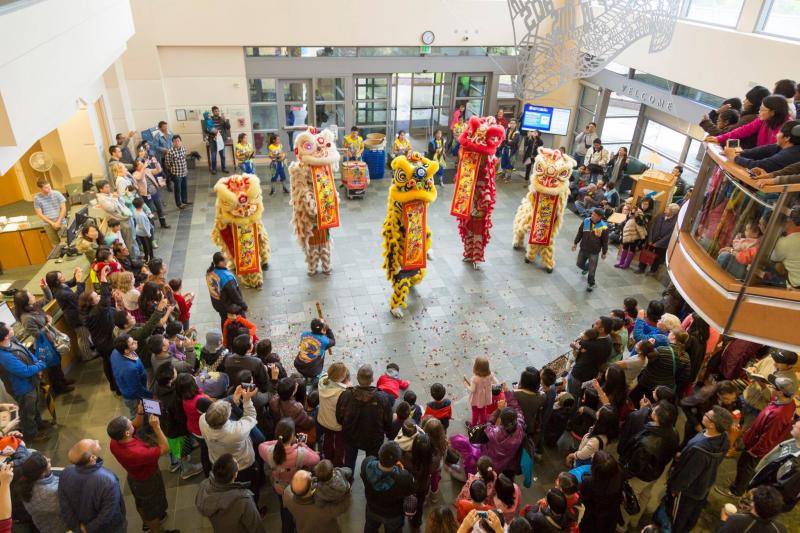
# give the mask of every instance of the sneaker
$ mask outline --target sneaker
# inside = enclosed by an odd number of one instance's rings
[[[735,500],[739,500],[741,497],[741,495],[738,495],[729,488],[725,488],[720,486],[715,486],[714,489],[717,493],[731,499]]]
[[[184,463],[183,469],[182,467],[180,476],[182,480],[186,480],[199,474],[203,472],[203,468],[201,464]]]
[[[158,242],[154,240],[153,239],[152,245],[154,249],[158,249]]]
[[[581,273],[581,275],[586,275],[588,274],[588,270],[582,270]]]
[[[173,462],[175,463],[171,463],[169,467],[169,472],[174,473],[180,470],[181,468],[181,462]]]
[[[587,285],[586,291],[588,292],[592,292],[595,286],[596,285],[591,284],[589,285]]]

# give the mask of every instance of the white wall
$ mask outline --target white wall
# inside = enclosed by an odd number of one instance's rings
[[[7,13],[0,17],[0,93],[8,118],[8,125],[13,134],[13,143],[0,147],[0,172],[5,172],[38,139],[51,131],[79,110],[79,97],[90,103],[98,98],[104,85],[97,82],[104,72],[125,49],[126,42],[133,33],[132,17],[128,0],[44,0]]]

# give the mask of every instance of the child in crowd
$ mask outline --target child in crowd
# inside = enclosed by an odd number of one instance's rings
[[[409,419],[411,412],[411,407],[406,401],[400,401],[395,408],[395,414],[392,421],[391,433],[390,438],[394,438],[397,437],[401,430],[405,421]]]
[[[429,390],[433,401],[427,403],[423,416],[433,416],[440,421],[446,431],[449,427],[449,423],[452,416],[452,410],[451,401],[446,398],[446,388],[440,383],[434,383]]]
[[[316,490],[315,495],[323,504],[330,503],[338,503],[349,495],[353,478],[352,469],[345,467],[334,467],[332,462],[327,459],[322,459],[314,468],[314,485]]]
[[[177,278],[169,280],[168,284],[172,290],[174,298],[178,306],[179,312],[178,320],[183,324],[184,329],[188,330],[190,321],[190,310],[192,306],[195,295],[191,292],[181,294],[180,290],[182,286],[182,280]]]
[[[283,192],[288,194],[289,192],[285,184],[286,178],[285,167],[284,163],[285,157],[280,139],[274,132],[269,138],[269,144],[268,149],[270,161],[270,166],[272,167],[273,173],[271,180],[270,196],[274,194],[274,184],[276,181],[281,182],[283,188]]]
[[[545,398],[544,404],[542,409],[541,422],[542,427],[545,425],[552,412],[557,393],[555,384],[557,376],[554,370],[549,367],[544,367],[540,372],[540,389]]]
[[[627,350],[628,335],[624,319],[624,311],[616,310],[611,312],[612,324],[610,335],[612,342],[612,352],[607,362],[611,364],[622,359],[623,355]],[[616,315],[613,313],[619,313]]]
[[[485,486],[486,490],[486,497],[481,501],[485,504],[493,506],[495,491],[494,485],[497,478],[497,474],[494,470],[494,466],[492,460],[487,456],[481,456],[476,463],[476,474],[469,474],[466,481],[457,497],[457,500],[466,499],[470,497],[470,492],[472,484],[478,481],[482,482]]]
[[[628,390],[632,390],[637,384],[637,379],[642,370],[647,365],[647,358],[641,350],[637,347],[633,355],[629,357],[616,362],[615,364],[623,369],[625,373],[626,382]]]
[[[629,336],[632,335],[634,325],[635,321],[638,317],[639,312],[638,307],[638,302],[634,297],[629,297],[624,299],[623,304],[625,315],[628,321],[627,326]]]
[[[501,153],[501,168],[504,182],[509,182],[514,169],[514,164],[513,159],[516,155],[519,145],[519,133],[517,130],[515,119],[510,119],[505,138],[502,144]]]
[[[409,417],[403,423],[401,429],[395,438],[395,441],[403,452],[411,452],[413,444],[417,436],[422,433],[421,428],[415,424]]]
[[[274,388],[279,380],[284,378],[288,375],[277,354],[272,353],[272,344],[270,339],[261,339],[256,345],[255,354],[267,368],[267,375],[270,382]]]
[[[147,262],[154,257],[153,252],[153,243],[154,227],[149,217],[144,211],[145,204],[141,197],[135,197],[132,202],[134,209],[133,218],[134,222],[136,239],[143,256]]]
[[[478,511],[487,511],[493,509],[493,506],[485,503],[487,496],[487,490],[486,485],[482,479],[476,479],[469,485],[469,498],[458,498],[455,503],[457,521],[461,523],[470,511],[474,509]]]
[[[144,262],[140,259],[131,259],[130,263],[131,267],[129,271],[134,275],[134,285],[139,286],[146,281],[149,275],[149,272],[146,268]]]
[[[131,314],[138,323],[144,322],[143,315],[139,309],[138,302],[140,296],[140,292],[134,285],[136,280],[132,272],[117,272],[110,275],[109,279],[112,289],[112,294],[120,305]]]
[[[104,236],[104,242],[107,246],[111,247],[115,241],[124,242],[121,232],[121,224],[120,220],[108,218],[107,223],[107,231]]]
[[[421,421],[422,415],[422,411],[420,406],[416,405],[417,395],[410,389],[405,391],[403,398],[404,401],[409,404],[411,412],[411,417],[418,426]]]
[[[400,390],[406,390],[409,386],[409,382],[399,378],[399,366],[394,363],[389,363],[386,368],[386,373],[380,376],[377,382],[377,388],[382,391],[390,395],[394,400],[398,399]]]
[[[585,509],[584,505],[580,501],[579,489],[580,485],[576,476],[569,472],[560,472],[556,479],[555,487],[561,490],[565,496],[568,512],[578,519],[571,523],[568,530],[573,533],[578,533],[578,526],[583,516]],[[537,503],[540,509],[547,507],[547,502],[546,497],[540,499]]]
[[[194,347],[195,342],[192,336],[194,333],[194,328],[189,328],[184,336],[184,331],[183,324],[177,321],[171,321],[167,323],[165,330],[165,337],[169,342],[169,351],[177,360],[193,362],[195,360]]]
[[[315,421],[315,435],[323,436],[323,428],[317,420],[318,418],[320,397],[318,389],[315,389],[307,393],[304,406],[307,415]],[[298,390],[301,388],[305,388],[305,383],[303,380],[303,383],[298,385]],[[318,447],[314,446],[315,450]]]
[[[231,345],[239,329],[246,329],[250,334],[255,344],[259,341],[256,335],[256,325],[245,318],[241,314],[241,308],[235,304],[231,304],[226,319],[223,325],[223,345],[231,350]]]
[[[104,267],[109,267],[108,275],[123,271],[122,267],[114,258],[111,251],[108,247],[102,246],[97,249],[95,260],[91,265],[90,279],[94,285],[96,289],[100,286],[99,276]]]
[[[469,398],[472,412],[471,423],[473,425],[487,422],[488,418],[490,414],[489,409],[492,403],[492,384],[498,382],[490,369],[489,360],[485,357],[477,357],[473,366],[473,375],[471,381],[464,377],[464,381],[466,388],[469,393]]]
[[[547,422],[542,428],[542,436],[545,446],[551,447],[555,447],[559,438],[564,431],[570,418],[571,413],[573,410],[575,403],[574,397],[568,392],[565,391],[558,394]]]

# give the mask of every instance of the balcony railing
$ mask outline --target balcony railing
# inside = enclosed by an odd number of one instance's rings
[[[706,147],[706,156],[697,178],[692,196],[681,212],[678,225],[668,253],[670,274],[677,287],[694,308],[725,333],[772,345],[795,349],[800,348],[800,261],[792,260],[800,255],[800,228],[790,220],[791,207],[800,206],[800,184],[758,187],[757,181],[746,170],[727,159],[720,147],[712,144]]]

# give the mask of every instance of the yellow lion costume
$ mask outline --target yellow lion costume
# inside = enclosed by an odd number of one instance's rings
[[[262,192],[259,179],[255,175],[245,174],[231,176],[219,179],[213,189],[217,193],[215,223],[211,233],[212,240],[228,257],[242,285],[259,289],[263,284],[263,270],[267,270],[270,253],[269,237],[261,219],[263,212]]]
[[[389,190],[387,212],[382,231],[384,264],[383,268],[386,272],[387,279],[391,281],[393,291],[390,300],[391,313],[397,318],[403,318],[402,308],[407,307],[406,300],[410,287],[420,283],[425,276],[427,253],[431,245],[431,232],[427,224],[427,206],[436,200],[437,192],[434,183],[434,176],[440,167],[436,161],[427,159],[417,152],[411,152],[406,156],[399,156],[392,161],[393,180]]]
[[[569,192],[569,178],[576,163],[574,159],[558,151],[540,147],[536,156],[528,194],[522,200],[515,215],[513,226],[513,249],[522,249],[524,237],[528,235],[528,246],[525,262],[529,263],[541,254],[543,266],[548,273],[552,272],[555,265],[554,256],[554,240],[561,226]]]
[[[340,225],[338,199],[332,168],[341,158],[335,146],[332,132],[327,129],[320,131],[312,127],[294,136],[294,152],[297,158],[289,167],[291,185],[292,221],[296,237],[306,256],[308,275],[316,275],[319,264],[326,275],[331,273],[331,242],[330,229]]]

